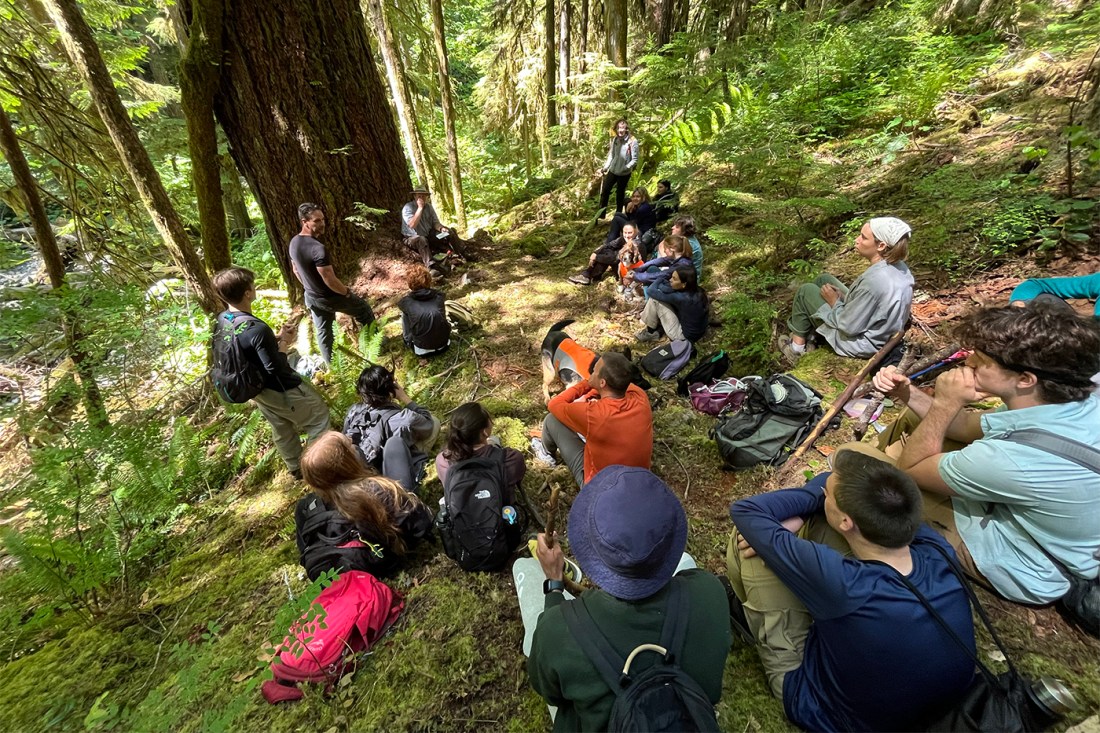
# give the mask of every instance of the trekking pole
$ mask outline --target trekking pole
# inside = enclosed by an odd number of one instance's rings
[[[781,478],[786,476],[794,466],[796,462],[824,431],[833,418],[837,415],[856,390],[876,366],[900,343],[904,336],[904,331],[899,331],[894,334],[887,343],[872,356],[844,390],[834,401],[830,408],[802,443],[789,458],[785,466],[777,475]]]
[[[555,524],[560,488],[557,484],[551,484],[551,492],[547,504],[547,515],[545,527],[545,534],[548,547],[553,548],[555,544],[554,536]],[[584,591],[583,587],[563,574],[563,580],[566,590],[575,597]]]

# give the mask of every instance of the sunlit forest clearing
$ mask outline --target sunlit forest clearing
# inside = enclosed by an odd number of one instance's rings
[[[582,289],[570,282],[608,231],[598,215],[601,173],[616,119],[626,117],[642,151],[629,189],[669,179],[699,231],[713,322],[697,353],[728,352],[733,376],[785,371],[777,346],[798,284],[829,271],[849,283],[863,268],[852,241],[868,217],[901,216],[914,228],[908,261],[917,283],[907,343],[927,354],[949,345],[952,322],[977,304],[1003,303],[1022,278],[1100,272],[1100,6],[1088,0],[929,0],[826,2],[767,0],[548,0],[544,3],[422,0],[179,0],[120,4],[75,0],[8,0],[0,33],[0,146],[3,150],[0,259],[0,641],[0,728],[13,731],[548,730],[547,705],[528,685],[519,609],[510,573],[463,573],[434,542],[419,546],[390,584],[408,603],[394,629],[330,691],[308,684],[300,702],[272,707],[259,694],[273,647],[318,592],[299,566],[293,507],[309,490],[287,472],[258,409],[219,402],[208,379],[211,317],[221,310],[210,276],[233,263],[257,273],[256,315],[275,327],[306,312],[287,246],[301,227],[296,207],[313,200],[327,212],[326,247],[343,282],[372,305],[378,324],[360,329],[339,315],[333,364],[313,379],[340,427],[365,361],[392,366],[407,394],[443,420],[459,405],[476,399],[494,416],[493,432],[528,458],[523,489],[543,513],[550,483],[565,487],[556,515],[561,528],[576,490],[567,468],[536,463],[530,445],[545,414],[539,349],[550,323],[573,318],[570,335],[594,351],[630,346],[639,356],[637,306],[620,298],[615,277]],[[681,499],[689,519],[688,549],[702,568],[724,573],[731,501],[777,487],[774,469],[723,472],[708,418],[677,393],[675,382],[653,380],[654,470]],[[473,255],[435,285],[471,310],[478,323],[456,330],[449,351],[419,359],[403,343],[397,302],[418,256],[402,242],[400,211],[422,185]],[[981,593],[1023,671],[1065,679],[1081,704],[1058,728],[1095,724],[1100,704],[1100,644],[1048,608],[1024,608]],[[717,720],[727,732],[792,730],[752,648],[735,645],[728,659]],[[833,401],[863,365],[818,348],[790,370]],[[317,353],[308,314],[293,333],[298,352]],[[825,453],[810,449],[792,475],[826,470]],[[443,490],[432,466],[420,495],[434,509]],[[852,439],[852,419],[817,442],[827,448]]]

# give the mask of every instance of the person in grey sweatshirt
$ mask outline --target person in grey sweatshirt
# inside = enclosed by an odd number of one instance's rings
[[[601,171],[604,177],[601,189],[599,218],[603,219],[606,213],[611,192],[614,187],[616,194],[616,213],[623,211],[626,200],[625,194],[629,179],[638,161],[639,153],[639,142],[631,133],[626,118],[621,118],[615,123],[616,135],[611,141],[608,154]]]

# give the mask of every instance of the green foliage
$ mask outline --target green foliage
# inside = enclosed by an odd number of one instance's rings
[[[242,242],[233,242],[232,247],[232,252],[234,263],[252,270],[256,276],[256,284],[258,288],[284,288],[282,274],[277,261],[272,251],[265,228],[261,227],[250,237]]]
[[[369,206],[361,202],[354,202],[354,213],[345,217],[345,221],[351,223],[360,228],[370,231],[377,229],[379,223],[379,219],[389,211],[386,209],[382,209]]]

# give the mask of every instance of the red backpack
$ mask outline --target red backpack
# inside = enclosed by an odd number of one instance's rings
[[[401,595],[366,572],[351,570],[341,574],[338,579],[320,593],[315,602],[324,610],[323,620],[315,611],[308,611],[293,626],[279,648],[277,660],[270,665],[275,679],[263,684],[262,693],[269,703],[300,699],[303,693],[296,686],[298,682],[325,682],[329,687],[354,667],[354,656],[374,645],[389,629],[404,609],[404,601]]]

